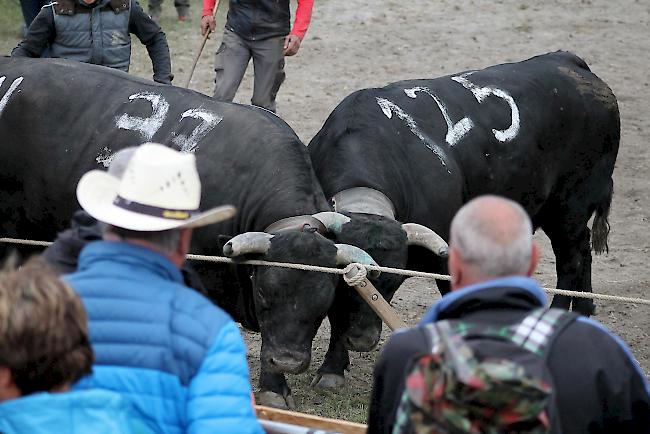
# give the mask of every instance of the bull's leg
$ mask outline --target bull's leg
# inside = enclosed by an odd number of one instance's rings
[[[268,365],[263,359],[261,363],[259,385],[260,391],[257,400],[259,404],[276,408],[285,409],[291,409],[295,408],[295,403],[291,395],[291,391],[286,381],[284,374],[275,372],[269,369]]]
[[[345,378],[344,374],[345,370],[349,368],[349,354],[344,343],[345,338],[343,332],[345,329],[344,318],[340,318],[335,314],[330,314],[329,317],[331,328],[331,332],[329,346],[323,362],[317,371],[316,375],[311,383],[313,387],[327,389],[335,389],[345,385]]]
[[[590,238],[590,232],[585,222],[579,229],[567,229],[568,226],[560,225],[556,223],[541,227],[550,238],[556,258],[557,288],[579,291],[592,292],[591,281],[591,255],[589,242]],[[588,298],[573,298],[573,310],[587,316],[592,315],[594,311],[593,300]],[[554,296],[552,306],[560,308],[569,309],[572,298],[564,296]]]

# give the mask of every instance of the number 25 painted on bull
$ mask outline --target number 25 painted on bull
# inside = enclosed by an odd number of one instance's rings
[[[11,84],[8,89],[0,100],[0,115],[8,103],[10,98],[15,91],[22,82],[24,78],[22,77],[18,77]],[[0,89],[6,79],[6,76],[0,76]]]
[[[477,101],[481,104],[490,94],[503,99],[509,104],[511,112],[511,124],[507,129],[503,130],[492,129],[492,133],[498,141],[503,142],[509,141],[516,137],[520,129],[520,117],[518,108],[513,98],[507,93],[501,89],[489,86],[481,87],[471,82],[468,78],[474,71],[450,78],[472,92]],[[429,88],[419,86],[403,90],[409,98],[416,98],[418,92],[427,94],[437,103],[447,125],[447,131],[445,139],[449,146],[455,146],[476,124],[467,116],[455,123],[451,120],[446,106]],[[390,118],[390,111],[396,111],[401,119],[406,119],[409,128],[440,158],[441,150],[432,148],[430,142],[419,129],[414,120],[393,103],[379,97],[377,102],[386,115]],[[441,159],[444,165],[446,163]]]

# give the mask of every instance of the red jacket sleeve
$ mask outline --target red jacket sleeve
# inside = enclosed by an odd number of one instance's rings
[[[298,0],[298,4],[293,28],[291,34],[297,35],[302,41],[306,33],[310,23],[314,0]],[[213,0],[204,0],[204,4],[209,1],[215,1]]]
[[[212,15],[213,13],[214,8],[215,4],[215,0],[203,0],[203,6],[202,17],[208,15]]]

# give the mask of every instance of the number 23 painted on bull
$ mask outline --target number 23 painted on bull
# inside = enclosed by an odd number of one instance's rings
[[[148,117],[138,117],[129,115],[125,113],[115,119],[117,128],[139,132],[142,137],[145,141],[150,141],[165,122],[169,108],[169,104],[162,95],[149,92],[140,92],[130,96],[128,100],[132,101],[140,99],[148,101],[151,105],[152,109],[152,114]],[[172,141],[178,148],[181,152],[194,152],[197,148],[200,142],[215,126],[223,120],[222,117],[208,110],[202,109],[189,109],[181,114],[181,121],[186,118],[200,119],[202,121],[193,131],[190,135],[174,134]]]

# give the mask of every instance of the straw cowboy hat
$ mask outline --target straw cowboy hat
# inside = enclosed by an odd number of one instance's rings
[[[235,213],[235,208],[229,205],[220,206],[203,212],[199,211],[201,187],[194,154],[178,152],[163,145],[152,143],[144,143],[132,153],[121,179],[102,170],[93,170],[82,176],[77,187],[77,198],[82,208],[92,216],[98,220],[120,228],[137,231],[160,231],[178,228],[190,228],[203,226],[215,223],[231,218]]]

